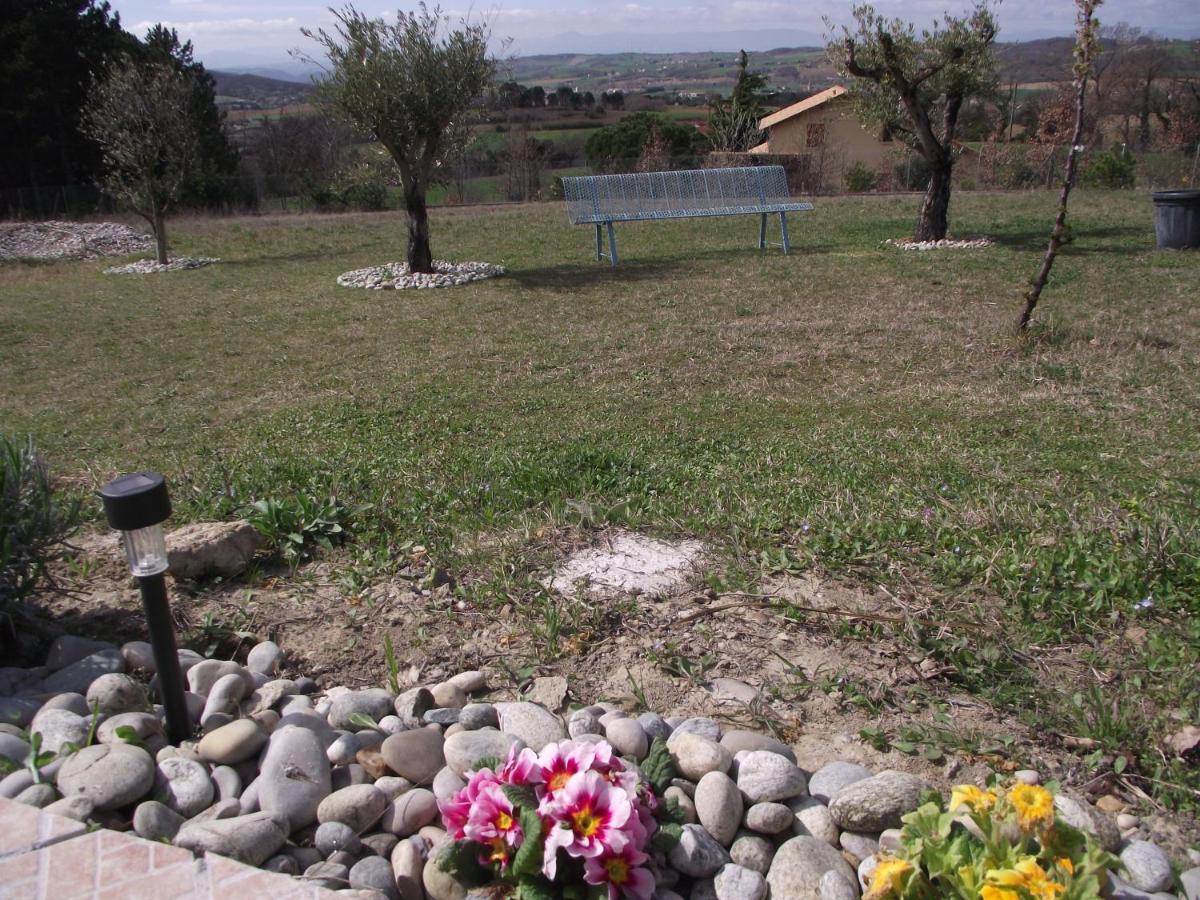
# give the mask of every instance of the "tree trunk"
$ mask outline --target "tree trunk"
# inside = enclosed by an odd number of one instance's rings
[[[157,263],[164,265],[168,264],[168,249],[164,215],[161,211],[155,211],[153,218],[152,225],[156,241]]]
[[[936,241],[946,238],[948,226],[948,213],[951,189],[952,161],[943,160],[933,164],[929,183],[921,205],[919,217],[914,237],[915,241]]]
[[[425,190],[424,184],[417,178],[407,180],[404,189],[404,198],[408,219],[408,239],[407,260],[410,271],[414,273],[433,273]]]

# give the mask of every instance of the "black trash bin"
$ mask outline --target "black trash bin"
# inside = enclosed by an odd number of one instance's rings
[[[1200,248],[1200,190],[1178,190],[1157,192],[1153,193],[1157,246],[1161,249],[1193,249]]]

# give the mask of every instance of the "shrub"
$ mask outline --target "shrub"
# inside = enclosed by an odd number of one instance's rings
[[[854,193],[860,193],[872,191],[877,185],[878,175],[860,161],[855,163],[845,172],[844,179],[847,191]]]
[[[1112,145],[1106,152],[1095,155],[1089,162],[1083,174],[1083,181],[1087,186],[1115,189],[1126,189],[1134,187],[1136,162],[1133,156],[1122,146]]]
[[[1053,793],[1044,787],[1017,784],[1005,791],[996,783],[987,791],[971,785],[956,786],[946,809],[939,795],[904,817],[899,855],[880,858],[864,900],[930,897],[978,897],[984,900],[1017,900],[1028,897],[1059,897],[1063,900],[1088,900],[1100,897],[1108,869],[1118,866],[1117,860],[1097,846],[1089,836],[1056,819]],[[962,821],[969,816],[971,828]]]
[[[329,550],[349,537],[349,527],[354,519],[370,507],[351,507],[336,497],[319,498],[310,494],[300,494],[283,500],[269,499],[255,501],[249,505],[246,517],[264,537],[275,552],[294,565],[311,555],[315,546]]]
[[[924,190],[928,184],[931,174],[930,164],[923,157],[914,154],[911,158],[899,161],[894,168],[894,183],[897,190],[908,191]]]
[[[70,533],[78,520],[79,507],[77,502],[63,502],[56,498],[45,463],[37,452],[31,438],[23,441],[0,433],[0,616],[10,616],[15,602],[29,593],[44,574],[47,561]]]

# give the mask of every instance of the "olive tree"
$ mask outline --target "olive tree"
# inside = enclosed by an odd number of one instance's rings
[[[138,63],[125,56],[111,64],[94,84],[82,115],[82,131],[100,147],[102,158],[101,182],[105,191],[150,222],[156,240],[157,262],[168,263],[168,246],[164,215],[176,202],[197,158],[199,143],[194,117],[190,115],[193,88],[175,67],[166,63]]]
[[[426,199],[429,186],[449,175],[449,163],[466,130],[466,119],[473,105],[490,86],[497,67],[489,52],[486,26],[465,22],[452,30],[438,7],[430,11],[423,3],[416,13],[397,12],[394,23],[366,17],[352,6],[332,11],[337,22],[332,31],[303,29],[303,34],[319,43],[324,58],[324,77],[317,83],[314,98],[318,106],[380,143],[397,165],[408,221],[407,262],[412,272],[433,272]]]
[[[952,171],[956,157],[955,142],[960,113],[968,100],[992,96],[997,84],[992,50],[998,27],[987,4],[979,4],[965,17],[944,16],[943,22],[918,33],[914,26],[901,20],[887,20],[867,4],[853,8],[854,27],[843,27],[841,37],[829,41],[828,53],[842,76],[850,79],[850,95],[861,121],[904,142],[926,160],[931,173],[914,235],[919,241],[944,239],[947,233]]]

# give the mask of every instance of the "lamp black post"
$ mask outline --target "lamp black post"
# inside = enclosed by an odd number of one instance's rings
[[[176,745],[191,736],[192,729],[186,703],[174,632],[164,578],[168,561],[162,524],[171,514],[171,505],[163,476],[152,471],[120,476],[99,490],[109,525],[122,532],[128,560],[132,573],[138,580],[156,664],[160,692],[165,710],[168,735]]]

